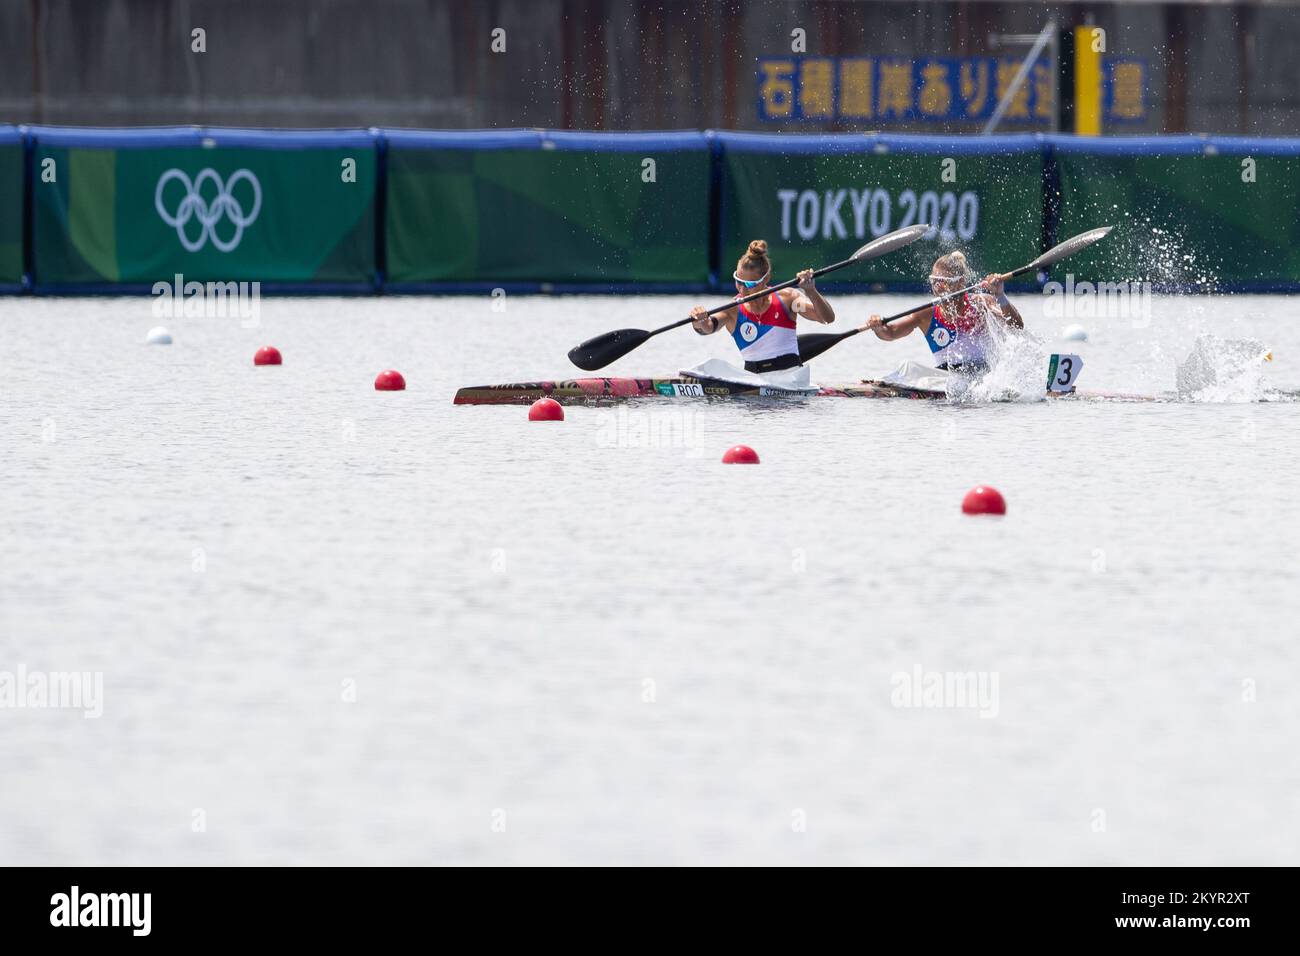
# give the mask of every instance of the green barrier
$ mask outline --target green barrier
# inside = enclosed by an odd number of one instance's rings
[[[0,285],[15,285],[21,282],[23,270],[22,218],[23,210],[23,146],[16,136],[0,140]]]
[[[868,240],[918,221],[936,225],[936,239],[848,270],[829,285],[922,286],[937,253],[962,247],[980,273],[1010,269],[1040,253],[1045,232],[1061,238],[1110,222],[1119,226],[1106,241],[1056,267],[1054,280],[1149,281],[1158,288],[1268,290],[1300,287],[1300,140],[1175,137],[1082,138],[1066,136],[947,137],[868,135],[801,136],[734,133],[594,134],[519,130],[462,132],[30,128],[31,166],[24,186],[25,147],[13,127],[0,127],[0,285],[13,292],[29,259],[36,291],[109,291],[147,287],[158,281],[262,281],[269,290],[468,290],[500,286],[558,290],[729,290],[731,267],[753,238],[768,240],[780,279],[803,267],[837,261]],[[30,249],[23,249],[24,187],[32,213]],[[386,187],[382,226],[377,198]]]
[[[169,281],[178,273],[188,281],[259,281],[275,285],[366,286],[375,282],[375,210],[377,155],[374,138],[365,133],[275,133],[223,131],[116,131],[111,135],[61,130],[36,132],[32,183],[34,267],[37,288],[68,287],[96,288]]]
[[[1300,282],[1300,143],[1167,137],[1134,143],[1110,142],[1092,145],[1061,141],[1054,152],[1062,192],[1057,233],[1062,238],[1102,223],[1114,222],[1118,227],[1106,241],[1055,268],[1053,278],[1064,283],[1069,275],[1078,281],[1149,282],[1156,288],[1202,291],[1278,288]]]
[[[709,278],[709,155],[707,139],[699,133],[614,136],[516,131],[500,134],[459,134],[383,131],[388,140],[386,221],[387,279],[395,286],[477,286],[514,283],[529,286],[584,286],[596,288],[635,284],[703,285]],[[653,181],[646,182],[647,160],[653,160]]]
[[[767,239],[780,279],[802,268],[839,260],[867,241],[908,225],[927,222],[937,227],[936,241],[922,241],[898,253],[845,270],[843,282],[924,284],[934,259],[946,249],[961,248],[979,273],[1002,271],[1024,263],[1041,252],[1043,159],[1040,145],[1027,137],[989,137],[961,142],[933,137],[792,137],[719,134],[722,152],[719,272],[726,278],[751,239]]]

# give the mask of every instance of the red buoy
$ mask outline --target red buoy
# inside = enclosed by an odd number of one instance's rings
[[[564,409],[556,400],[547,397],[535,401],[529,408],[528,417],[529,421],[564,421]]]
[[[405,381],[401,373],[395,370],[385,370],[378,375],[375,381],[375,389],[382,391],[397,391],[404,390],[406,386]]]
[[[1006,515],[1006,503],[1001,493],[994,488],[985,486],[977,486],[966,494],[962,503],[962,513],[973,515],[985,514],[998,515]]]
[[[256,351],[253,361],[255,366],[276,365],[282,365],[282,357],[280,351],[273,346],[265,346]]]
[[[745,445],[737,445],[728,449],[724,454],[721,462],[729,464],[735,463],[744,464],[758,464],[760,461],[759,457],[753,449]]]

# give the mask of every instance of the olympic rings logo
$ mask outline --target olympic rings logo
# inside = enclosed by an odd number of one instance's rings
[[[231,252],[240,244],[244,230],[255,221],[260,211],[262,196],[260,184],[255,175],[246,169],[237,169],[224,184],[219,174],[211,168],[204,168],[193,181],[181,170],[173,168],[163,173],[158,182],[155,195],[156,210],[166,224],[175,228],[182,246],[189,252],[198,252],[209,239],[220,252]],[[174,180],[183,185],[185,194],[175,212],[168,212],[163,197],[166,186]],[[251,210],[247,214],[233,194],[235,185],[245,180],[252,189],[253,199]],[[234,224],[235,230],[231,238],[223,240],[216,232],[216,226],[225,216]],[[197,239],[190,239],[185,229],[191,219],[196,219],[202,228]],[[209,201],[202,196],[203,186],[209,182],[216,186],[216,196]]]

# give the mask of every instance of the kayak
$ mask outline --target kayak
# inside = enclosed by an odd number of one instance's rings
[[[453,404],[462,405],[530,404],[545,397],[563,404],[604,404],[637,399],[702,399],[721,398],[802,399],[816,397],[933,400],[948,399],[950,386],[962,376],[907,361],[884,379],[836,385],[809,385],[806,366],[764,376],[729,367],[726,363],[711,359],[696,367],[679,372],[677,376],[660,378],[598,377],[465,387],[457,391]],[[1050,355],[1044,391],[1049,395],[1059,397],[1077,394],[1074,384],[1084,364],[1079,355]],[[1092,398],[1132,398],[1128,396],[1090,393]]]
[[[816,386],[804,389],[791,389],[685,376],[668,378],[597,377],[466,387],[458,389],[454,399],[455,405],[495,405],[530,404],[542,398],[551,398],[562,404],[607,404],[637,399],[702,399],[721,398],[803,399],[813,397],[938,399],[946,398],[945,392],[884,383],[879,381],[863,381],[851,384]]]

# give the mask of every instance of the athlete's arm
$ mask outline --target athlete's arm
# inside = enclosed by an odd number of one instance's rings
[[[708,310],[703,306],[696,306],[690,311],[693,319],[692,326],[699,335],[708,335],[729,326],[729,320],[734,309],[725,310],[721,313],[716,313],[712,315],[707,314]]]
[[[810,320],[825,324],[833,323],[835,316],[833,308],[816,287],[812,269],[805,269],[798,273],[799,282],[798,291],[792,293],[786,303],[792,312]]]
[[[865,323],[860,327],[862,331],[871,330],[883,341],[892,341],[901,338],[922,327],[931,315],[931,307],[927,306],[899,319],[885,323],[879,315],[871,315]]]
[[[1022,330],[1025,328],[1023,318],[1004,293],[998,300],[1003,315],[1009,326]]]
[[[997,307],[996,311],[1011,328],[1024,329],[1024,324],[1022,316],[1008,298],[1005,292],[1002,277],[995,273],[987,276],[982,285],[995,300]]]

